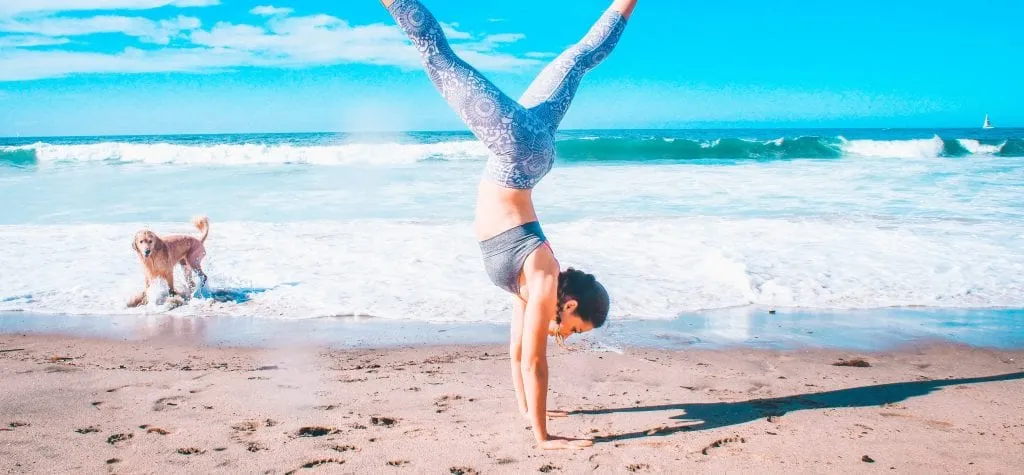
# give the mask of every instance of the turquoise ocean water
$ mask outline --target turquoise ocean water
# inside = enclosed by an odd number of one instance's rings
[[[1024,308],[1024,129],[846,130],[612,130],[564,132],[558,137],[559,162],[534,193],[541,220],[561,262],[596,273],[613,293],[613,323],[605,336],[622,343],[669,335],[681,341],[751,342],[774,326],[763,311],[776,309],[795,336],[810,327],[917,328],[909,332],[1005,346],[1024,345],[1020,308]],[[252,134],[184,136],[0,138],[0,313],[67,323],[85,318],[147,319],[168,316],[226,321],[237,317],[276,327],[352,317],[411,325],[490,325],[508,322],[509,298],[488,283],[471,229],[475,192],[487,151],[466,132],[382,134]],[[141,309],[124,309],[126,299],[141,288],[142,273],[130,247],[131,234],[145,226],[160,233],[191,232],[187,221],[195,214],[208,214],[212,223],[206,262],[212,293],[171,311],[159,305]]]

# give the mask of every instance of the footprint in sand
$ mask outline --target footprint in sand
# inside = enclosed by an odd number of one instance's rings
[[[728,444],[737,443],[746,443],[745,438],[736,436],[717,440],[702,449],[701,453],[704,455],[708,455],[710,450],[716,448],[721,447]]]
[[[176,453],[183,455],[200,455],[206,452],[198,448],[192,447],[187,448],[181,448],[177,449]]]
[[[338,452],[357,451],[358,449],[357,447],[350,445],[336,445],[331,447],[333,451],[334,450]]]
[[[231,428],[236,431],[241,432],[253,432],[257,430],[261,425],[256,421],[249,420],[238,423],[232,425]]]
[[[266,419],[261,421],[257,420],[246,420],[232,425],[231,428],[236,431],[241,432],[253,432],[262,426],[269,427],[274,427],[279,423],[275,420],[271,419]]]
[[[637,464],[631,464],[626,467],[626,470],[630,472],[637,472],[646,471],[650,470],[650,465],[643,463]]]
[[[543,473],[547,473],[561,469],[561,467],[555,466],[549,463],[540,467],[538,470],[539,471]]]
[[[99,429],[93,426],[88,426],[90,427],[76,429],[75,432],[81,434],[83,434],[96,433],[100,431]]]
[[[473,468],[469,467],[451,467],[448,472],[452,475],[479,475],[479,471]]]
[[[406,460],[392,460],[387,462],[387,465],[395,467],[399,467],[404,466],[409,464],[410,462]]]
[[[451,408],[453,401],[461,400],[463,398],[459,395],[456,394],[452,395],[445,395],[435,400],[434,404],[438,409],[434,412],[438,413],[442,413],[446,411]]]
[[[158,399],[153,405],[152,411],[163,411],[177,408],[181,402],[185,400],[185,398],[181,396],[173,396]]]
[[[285,471],[285,475],[291,475],[295,474],[298,470],[303,469],[310,469],[329,464],[344,464],[345,460],[329,458],[331,459],[321,459],[308,462],[304,464],[298,469],[293,470],[286,472]]]

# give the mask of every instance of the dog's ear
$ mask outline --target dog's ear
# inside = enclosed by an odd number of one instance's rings
[[[133,235],[132,240],[131,248],[137,253],[139,253],[139,250],[137,244],[137,235]]]

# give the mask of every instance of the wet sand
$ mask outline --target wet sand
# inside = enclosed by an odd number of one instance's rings
[[[622,354],[551,349],[551,393],[548,405],[573,412],[548,424],[553,434],[595,437],[594,448],[551,452],[535,450],[528,424],[517,412],[508,373],[507,350],[501,346],[449,346],[388,349],[331,350],[297,346],[277,349],[212,347],[171,340],[116,341],[52,335],[3,334],[0,343],[0,472],[166,473],[253,472],[421,473],[748,472],[1021,473],[1024,467],[1024,351],[998,351],[941,343],[877,353],[833,350],[771,350],[737,349],[675,351],[628,349]]]

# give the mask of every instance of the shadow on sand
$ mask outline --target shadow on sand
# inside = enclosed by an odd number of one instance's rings
[[[670,418],[684,422],[681,426],[659,427],[645,431],[617,434],[594,438],[595,442],[607,442],[668,435],[683,431],[700,431],[741,424],[770,416],[780,416],[793,411],[812,409],[879,406],[903,401],[909,398],[926,395],[935,390],[948,386],[1024,379],[1024,371],[1007,374],[983,377],[892,383],[766,399],[758,399],[735,402],[673,404],[637,407],[574,411],[570,414],[585,414],[589,415],[657,411],[681,411],[683,413]]]

